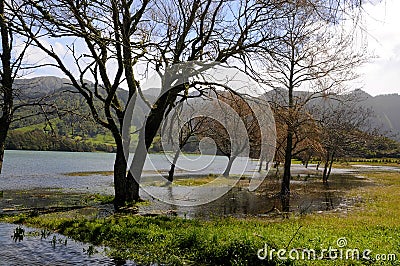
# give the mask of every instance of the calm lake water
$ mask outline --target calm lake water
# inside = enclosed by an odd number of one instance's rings
[[[26,189],[37,188],[62,188],[84,192],[95,192],[113,194],[113,190],[112,186],[113,182],[112,176],[97,175],[85,176],[68,176],[65,174],[76,172],[107,171],[112,171],[115,155],[110,153],[85,153],[63,152],[35,151],[16,151],[8,150],[5,154],[5,160],[1,177],[0,190]],[[179,159],[177,166],[189,170],[189,173],[202,174],[206,175],[210,173],[217,174],[221,174],[224,170],[227,163],[227,158],[220,156],[203,156],[189,155]],[[161,154],[150,154],[147,159],[144,168],[144,173],[148,175],[157,169],[165,172],[169,170],[170,162],[166,156]],[[239,159],[232,169],[231,174],[238,174],[242,172],[256,167],[257,162],[252,161],[247,165],[241,164]],[[176,175],[183,174],[178,169]]]

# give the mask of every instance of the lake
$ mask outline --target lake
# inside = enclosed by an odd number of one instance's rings
[[[78,153],[68,152],[14,151],[8,150],[6,154],[3,171],[1,175],[0,189],[6,195],[9,190],[20,190],[56,188],[69,193],[93,193],[114,194],[113,177],[99,174],[83,175],[67,175],[68,173],[79,172],[112,171],[113,166],[114,154],[108,153]],[[229,191],[222,197],[205,205],[194,207],[187,207],[173,206],[156,200],[148,207],[143,207],[141,211],[150,212],[156,210],[172,210],[181,216],[196,217],[201,217],[213,215],[257,215],[266,213],[275,207],[279,208],[280,201],[275,197],[281,183],[277,178],[264,183],[257,192],[249,192],[247,188],[237,187]],[[365,180],[357,178],[348,173],[354,173],[354,169],[334,169],[334,173],[343,175],[331,179],[329,188],[325,187],[319,179],[307,180],[301,180],[307,176],[307,171],[312,174],[317,173],[310,168],[306,169],[300,165],[293,165],[293,175],[301,173],[300,180],[292,181],[293,198],[291,201],[292,211],[322,211],[339,207],[343,200],[343,192],[349,188],[358,186],[365,185]],[[189,155],[178,160],[178,167],[191,170],[185,172],[177,170],[177,176],[191,174],[206,175],[210,173],[220,174],[224,171],[228,158],[219,156],[205,156]],[[155,174],[154,170],[168,171],[170,163],[164,154],[150,154],[144,168],[144,176],[151,177]],[[240,174],[243,170],[245,174],[252,174],[257,166],[257,161],[251,161],[246,165],[242,160],[237,160],[232,169],[232,174]],[[187,188],[179,186],[175,187],[153,187],[154,190],[166,195],[172,193],[174,198],[188,192]],[[144,199],[153,199],[142,190],[141,194]]]
[[[113,167],[114,154],[102,153],[43,152],[35,151],[6,151],[3,171],[0,177],[0,191],[4,191],[3,196],[0,200],[0,212],[8,208],[29,207],[40,207],[55,204],[60,200],[64,202],[66,197],[71,202],[78,202],[84,193],[98,193],[113,194],[113,177],[99,174],[79,175],[68,175],[68,173],[105,171],[111,171]],[[0,245],[4,248],[0,250],[0,265],[120,265],[124,265],[102,255],[89,256],[82,250],[89,246],[69,239],[67,245],[62,245],[67,237],[55,234],[51,234],[46,240],[39,237],[27,237],[21,242],[16,242],[12,239],[13,231],[18,225],[0,223]],[[280,200],[276,195],[280,188],[280,180],[275,178],[268,178],[256,192],[251,192],[244,186],[235,186],[220,198],[207,204],[194,207],[177,206],[154,200],[142,191],[142,197],[151,200],[151,204],[139,207],[139,214],[167,213],[189,218],[208,218],[218,216],[230,216],[241,217],[251,215],[261,216],[273,214],[280,205]],[[352,169],[334,169],[336,175],[331,180],[329,186],[324,186],[320,180],[315,178],[307,179],[308,173],[315,174],[315,170],[307,169],[300,165],[293,165],[293,175],[298,174],[298,178],[292,182],[291,210],[300,213],[334,210],[346,212],[354,203],[354,199],[348,199],[344,197],[345,190],[356,187],[370,184],[366,180],[349,174],[356,172]],[[186,172],[177,169],[177,177],[191,174],[206,175],[210,173],[221,174],[224,170],[228,160],[223,157],[189,155],[178,162],[178,167],[191,170]],[[165,173],[169,168],[170,164],[166,156],[159,154],[150,154],[144,168],[144,176],[150,178],[155,174],[154,169],[160,170]],[[257,165],[257,161],[244,162],[239,159],[232,169],[232,174],[252,174]],[[163,193],[175,192],[174,197],[186,193],[179,187],[153,187]],[[60,240],[55,246],[50,243],[54,237]],[[34,230],[25,227],[25,232]],[[29,190],[21,194],[18,190]],[[238,182],[245,183],[249,180],[242,180]]]
[[[37,188],[62,188],[84,192],[113,194],[113,181],[112,176],[96,175],[74,176],[67,176],[68,173],[81,172],[106,171],[112,171],[115,154],[109,153],[86,153],[39,151],[21,151],[7,150],[5,153],[5,159],[1,176],[0,190],[26,189]],[[219,174],[223,172],[228,161],[226,157],[203,155],[201,157],[196,155],[188,155],[179,159],[176,167],[190,170],[186,172],[206,175],[210,173]],[[148,175],[157,170],[165,172],[169,170],[170,163],[167,156],[160,154],[150,154],[147,159],[144,168],[144,173]],[[247,168],[238,160],[232,169],[231,174],[240,174],[243,170],[256,167],[257,162],[251,161]],[[177,169],[177,175],[184,174]]]

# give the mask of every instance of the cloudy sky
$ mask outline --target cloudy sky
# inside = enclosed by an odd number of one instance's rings
[[[361,23],[362,33],[368,44],[368,49],[373,58],[358,71],[361,76],[357,81],[356,86],[361,88],[373,96],[381,94],[400,93],[400,0],[365,0],[364,10]],[[41,64],[50,63],[50,60],[44,56],[42,52],[36,48],[32,48],[27,52],[31,57],[27,60],[34,64]],[[61,72],[53,68],[45,68],[31,73],[24,77],[29,78],[36,76],[50,75],[59,76],[63,76]],[[52,47],[60,54],[67,54],[66,48],[57,41]]]
[[[379,1],[371,1],[364,6],[366,12],[363,19],[363,23],[365,28],[369,49],[375,57],[370,63],[365,65],[360,71],[361,75],[361,81],[364,86],[365,91],[372,95],[395,93],[400,93],[400,13],[400,0],[382,0],[379,4],[374,4]]]

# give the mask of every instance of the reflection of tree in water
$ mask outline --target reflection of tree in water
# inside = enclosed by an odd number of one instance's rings
[[[234,192],[235,188],[233,188],[224,196],[225,200],[224,204],[223,205],[223,211],[224,215],[231,214],[236,214],[237,212],[237,201],[238,199]]]
[[[330,191],[329,183],[324,183],[324,188],[325,192],[324,192],[326,208],[325,209],[326,211],[331,210],[335,209],[334,208],[333,198],[333,194],[331,190]]]
[[[290,210],[290,194],[282,194],[281,196],[280,194],[281,204],[281,208],[282,212],[289,212]]]
[[[333,210],[336,204],[335,203],[338,196],[334,194],[331,184],[325,183],[327,184],[317,184],[316,183],[317,187],[312,186],[312,184],[308,184],[303,187],[302,192],[297,193],[292,191],[290,197],[283,197],[279,196],[280,203],[283,210],[296,211],[300,214],[305,214],[314,211],[326,211]],[[292,205],[290,210],[290,202]]]
[[[236,216],[241,215],[267,214],[271,208],[276,210],[277,202],[278,198],[274,198],[268,197],[264,194],[260,195],[253,192],[249,192],[246,188],[239,187],[235,187],[232,189],[222,197],[214,201],[204,205],[197,206],[192,209],[196,216],[209,216],[221,214],[227,216],[232,215]]]

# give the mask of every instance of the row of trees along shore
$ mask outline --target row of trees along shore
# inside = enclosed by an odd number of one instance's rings
[[[1,64],[0,170],[3,160],[5,139],[14,114],[17,109],[38,105],[43,109],[52,108],[43,97],[14,106],[14,100],[20,97],[20,92],[13,89],[13,83],[16,78],[33,69],[42,67],[58,69],[75,89],[64,93],[79,93],[85,100],[94,121],[112,133],[116,146],[116,154],[114,166],[115,208],[119,209],[128,202],[139,201],[139,182],[147,152],[158,132],[163,120],[178,102],[184,101],[191,97],[187,90],[196,90],[200,95],[211,88],[186,81],[162,94],[155,103],[150,106],[144,129],[139,129],[138,149],[135,153],[129,172],[123,145],[131,140],[123,134],[123,118],[131,112],[128,102],[143,98],[140,80],[150,72],[158,73],[167,87],[175,81],[164,75],[165,70],[181,63],[196,61],[222,63],[236,67],[269,88],[284,89],[285,95],[279,100],[270,100],[279,126],[283,129],[284,167],[281,192],[282,198],[288,198],[290,194],[290,169],[292,156],[299,151],[296,145],[304,124],[314,120],[308,118],[313,113],[306,111],[307,103],[316,98],[338,95],[346,90],[346,82],[357,77],[353,71],[364,62],[364,51],[355,39],[362,0],[338,0],[334,1],[312,0],[296,1],[264,0],[251,1],[241,0],[229,1],[221,0],[167,1],[98,0],[94,1],[50,0],[37,1],[33,0],[0,0],[0,23],[2,43]],[[24,63],[27,51],[42,53],[47,58],[32,65]],[[128,100],[123,101],[117,91],[123,82],[128,89]],[[294,90],[302,88],[312,92],[304,97],[295,97]],[[327,136],[324,142],[328,147],[333,139]],[[228,89],[221,85],[220,90]]]

